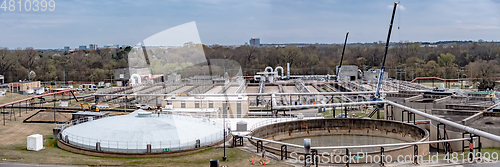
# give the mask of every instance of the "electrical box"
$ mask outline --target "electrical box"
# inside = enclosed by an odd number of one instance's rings
[[[42,149],[43,149],[43,136],[39,134],[34,134],[27,137],[27,150],[34,151],[38,151]]]

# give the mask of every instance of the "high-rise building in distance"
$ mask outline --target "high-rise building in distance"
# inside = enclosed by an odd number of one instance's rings
[[[259,47],[260,45],[260,39],[258,38],[251,38],[249,41],[250,46]]]
[[[89,44],[89,49],[92,50],[96,50],[98,47],[98,45],[96,44]]]

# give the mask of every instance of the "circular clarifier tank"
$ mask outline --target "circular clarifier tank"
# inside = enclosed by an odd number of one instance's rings
[[[194,118],[190,116],[176,115],[153,114],[142,110],[138,110],[130,114],[104,118],[90,121],[65,128],[60,135],[61,141],[73,148],[79,148],[92,151],[115,153],[132,153],[136,154],[149,153],[169,153],[190,150],[210,146],[219,142],[223,141],[223,127],[222,122],[216,122],[205,118]]]
[[[417,142],[428,141],[429,135],[428,131],[418,126],[411,124],[393,121],[384,120],[362,119],[312,119],[284,122],[269,125],[261,127],[253,131],[250,135],[254,137],[303,146],[306,138],[311,139],[311,147],[344,146],[357,146]],[[384,154],[396,157],[399,155],[406,155],[413,153],[414,149],[413,145],[404,145],[406,146],[384,147]],[[355,154],[359,152],[368,155],[379,155],[382,147],[366,147],[364,148],[350,148],[349,152]],[[282,145],[263,141],[265,149],[280,155]],[[325,149],[323,150],[317,150],[319,154],[326,152],[330,154],[345,154],[347,149]],[[288,154],[294,152],[298,154],[304,154],[304,149],[288,146]],[[418,146],[419,153],[428,152],[428,144]],[[252,144],[256,144],[257,140],[251,140]]]

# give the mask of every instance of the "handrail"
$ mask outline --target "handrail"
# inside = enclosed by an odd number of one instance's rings
[[[387,147],[402,146],[413,145],[430,144],[434,143],[451,142],[469,140],[472,138],[460,138],[458,139],[439,140],[435,141],[416,142],[406,143],[400,143],[386,144],[368,145],[348,146],[333,146],[315,147],[311,147],[311,149],[317,149],[315,150],[324,149],[345,149],[360,148],[381,147]],[[281,142],[250,136],[243,136],[241,137],[247,138],[251,140],[259,140],[276,144],[291,146],[291,147],[304,148],[304,146],[289,143]],[[477,138],[478,137],[473,137],[473,139]]]
[[[474,134],[490,139],[495,141],[500,142],[500,136],[495,135],[487,132],[481,131],[481,130],[462,125],[446,119],[437,117],[415,109],[406,106],[390,101],[385,101],[385,103],[389,104],[396,107],[409,111],[416,114],[435,121],[440,122],[445,124],[468,132]]]

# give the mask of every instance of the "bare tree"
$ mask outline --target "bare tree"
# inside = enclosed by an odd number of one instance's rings
[[[23,50],[19,49],[20,48],[16,49],[15,53],[20,59],[19,61],[21,65],[28,69],[28,70],[32,70],[33,68],[33,66],[38,58],[40,57],[39,52],[31,47],[28,47]]]
[[[0,51],[0,74],[4,74],[16,63],[15,58],[12,53],[7,49],[9,48],[1,48]]]

